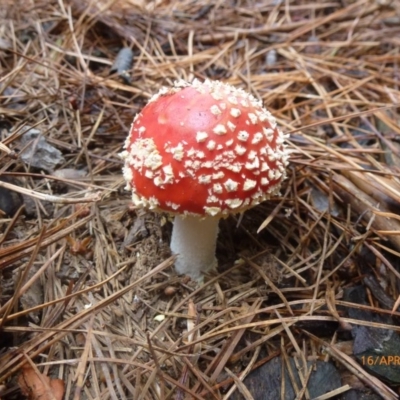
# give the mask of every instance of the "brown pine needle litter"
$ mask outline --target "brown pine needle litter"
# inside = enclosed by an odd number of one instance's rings
[[[395,387],[365,369],[344,346],[344,335],[356,326],[375,327],[400,334],[400,257],[400,2],[393,0],[282,1],[264,0],[169,0],[37,0],[25,1],[1,0],[0,15],[0,207],[3,201],[17,202],[15,212],[0,214],[0,399],[18,399],[22,392],[17,380],[30,359],[43,376],[64,381],[65,399],[227,399],[235,393],[248,400],[254,397],[243,381],[250,373],[278,356],[286,364],[291,356],[303,367],[297,398],[310,399],[306,385],[312,370],[304,364],[308,360],[332,361],[343,375],[354,377],[320,398],[329,399],[358,385],[390,400],[398,397]],[[273,112],[285,132],[291,132],[289,147],[292,153],[288,175],[279,196],[239,216],[221,221],[217,253],[220,268],[200,286],[175,274],[169,247],[171,218],[133,210],[121,176],[122,161],[118,157],[133,118],[153,93],[179,79],[219,79],[249,91]],[[20,140],[25,128],[39,130],[48,145],[62,153],[61,162],[49,171],[22,161]],[[133,50],[132,66],[122,75],[110,71],[121,48]],[[346,289],[363,286],[366,303],[358,304],[344,299]],[[351,308],[381,316],[381,322],[351,318],[347,313]]]

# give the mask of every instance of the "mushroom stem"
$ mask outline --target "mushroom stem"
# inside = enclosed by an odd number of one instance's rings
[[[193,216],[178,216],[175,217],[171,242],[171,247],[172,253],[178,255],[175,265],[176,270],[178,274],[184,274],[188,275],[193,279],[200,279],[205,271],[216,267],[217,261],[215,256],[217,235],[218,235],[218,226],[219,218],[211,217],[200,218]]]

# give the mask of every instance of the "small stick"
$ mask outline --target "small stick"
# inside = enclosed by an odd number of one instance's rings
[[[13,184],[6,182],[0,181],[0,187],[18,192],[19,193],[27,195],[33,197],[37,199],[51,202],[56,203],[67,204],[86,203],[99,201],[101,198],[100,193],[96,193],[90,196],[81,198],[61,197],[42,193],[34,191],[35,190],[23,188]]]
[[[9,157],[13,159],[17,159],[18,157],[15,151],[10,149],[4,144],[1,141],[0,144],[0,150],[4,151]]]
[[[163,399],[165,398],[165,380],[160,366],[158,360],[157,356],[152,345],[150,336],[148,332],[146,332],[147,342],[148,342],[149,350],[153,359],[156,369],[158,376],[159,374],[160,380],[160,388],[161,392],[160,394],[160,398]]]
[[[189,333],[188,336],[188,343],[192,342],[195,336],[194,328],[200,323],[201,308],[201,304],[198,304],[196,308],[192,299],[189,299],[188,309],[188,313],[187,328]],[[185,385],[188,375],[188,365],[186,364],[183,369],[180,380],[181,385]],[[183,400],[184,395],[182,389],[177,388],[176,400]],[[194,347],[192,343],[188,349],[188,353],[193,353]],[[197,362],[197,356],[196,359]]]

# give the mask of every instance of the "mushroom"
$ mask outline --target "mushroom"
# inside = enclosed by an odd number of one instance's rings
[[[275,119],[254,96],[231,85],[217,81],[200,82],[197,78],[193,82],[177,81],[172,88],[162,88],[135,117],[121,157],[126,161],[123,170],[128,190],[132,190],[132,199],[135,206],[152,210],[168,212],[175,215],[171,244],[171,251],[178,256],[174,267],[179,274],[186,274],[195,279],[201,279],[204,272],[216,266],[215,253],[219,219],[233,213],[241,213],[278,193],[282,181],[286,176],[286,169],[289,155],[284,142],[286,136],[278,128]]]

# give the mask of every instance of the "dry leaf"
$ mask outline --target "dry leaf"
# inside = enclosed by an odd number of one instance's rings
[[[28,400],[62,400],[65,390],[63,381],[59,379],[52,379],[45,375],[39,373],[29,366],[24,366],[18,378],[18,382],[23,395],[27,396]]]
[[[46,171],[51,172],[55,169],[56,165],[63,163],[65,161],[61,151],[55,148],[55,147],[48,143],[46,139],[39,130],[25,125],[24,132],[20,140],[20,144],[23,149],[19,154],[20,159],[26,164],[32,167],[42,169]]]

